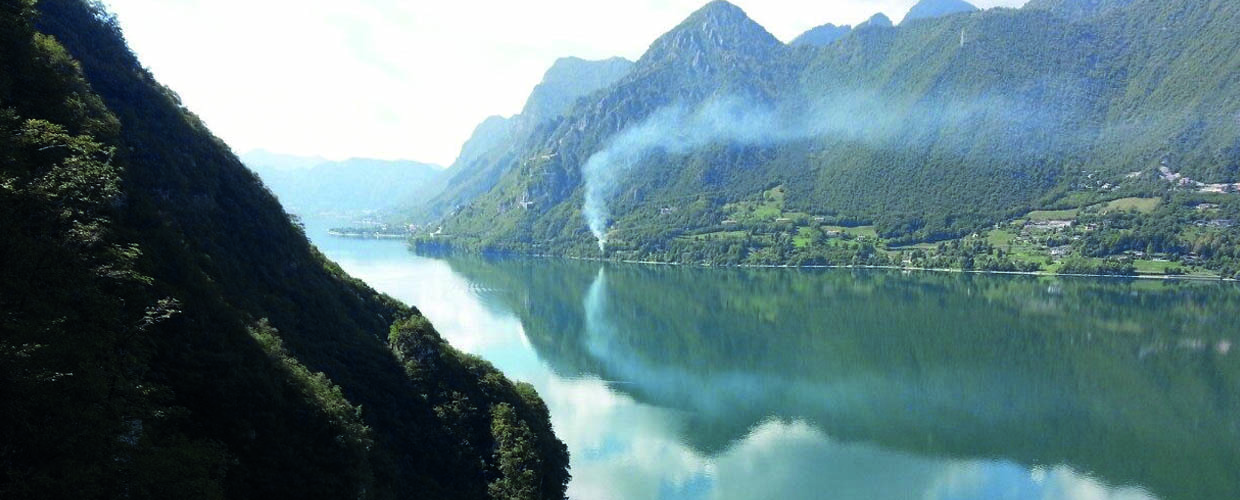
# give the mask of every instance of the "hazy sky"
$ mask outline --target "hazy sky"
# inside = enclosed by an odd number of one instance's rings
[[[546,69],[559,57],[575,56],[594,60],[618,55],[634,60],[657,38],[707,1],[703,0],[105,0],[119,18],[131,47],[148,67],[239,154],[259,147],[276,152],[329,158],[366,157],[414,160],[450,164],[476,124],[488,116],[517,114]],[[747,13],[784,42],[809,28],[826,23],[855,24],[880,11],[898,22],[917,0],[735,0]],[[979,7],[1019,6],[1027,0],[974,0]]]

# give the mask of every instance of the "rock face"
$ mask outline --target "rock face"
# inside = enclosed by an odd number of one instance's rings
[[[975,6],[963,0],[922,0],[912,8],[901,22],[901,25],[913,20],[936,18],[958,13],[971,12],[978,10]]]
[[[541,82],[531,93],[520,115],[528,121],[539,122],[555,118],[567,112],[576,100],[588,94],[610,85],[629,73],[634,63],[619,57],[598,61],[592,61],[571,57],[557,60],[545,74]]]

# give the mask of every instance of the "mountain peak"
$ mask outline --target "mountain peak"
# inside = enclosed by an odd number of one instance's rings
[[[656,40],[642,58],[642,62],[660,61],[672,57],[688,57],[699,61],[704,56],[723,54],[741,55],[750,54],[764,54],[769,50],[782,46],[781,42],[754,21],[740,8],[724,0],[715,0],[694,12],[676,27]]]
[[[901,22],[902,25],[912,20],[936,18],[959,13],[970,12],[978,10],[975,6],[968,2],[963,0],[922,0],[915,4]]]
[[[696,11],[687,18],[685,22],[692,22],[713,21],[725,24],[748,21],[750,20],[746,13],[739,7],[725,0],[715,0],[708,3]]]
[[[796,46],[807,46],[820,47],[828,45],[842,38],[852,31],[851,26],[837,26],[833,24],[826,24],[811,29],[807,31],[791,41],[789,45]]]
[[[889,28],[894,26],[891,20],[884,14],[880,12],[876,14],[864,22],[856,26],[856,30],[867,28],[882,27]]]

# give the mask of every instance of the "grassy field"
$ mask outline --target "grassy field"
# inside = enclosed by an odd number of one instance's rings
[[[721,231],[719,232],[707,233],[695,235],[680,236],[679,238],[683,240],[700,241],[707,241],[733,239],[744,239],[749,233],[745,231]]]
[[[779,186],[764,192],[760,199],[756,201],[745,201],[728,204],[724,208],[731,218],[744,222],[753,222],[757,221],[768,222],[783,216],[784,201],[785,197],[783,187]]]
[[[1017,235],[1011,231],[1000,229],[996,229],[988,232],[986,239],[992,245],[998,248],[1009,249],[1011,246]]]
[[[1089,206],[1090,210],[1096,209],[1102,213],[1133,210],[1143,213],[1152,213],[1161,202],[1161,198],[1151,198],[1129,197]],[[1030,221],[1067,220],[1075,220],[1080,213],[1080,209],[1066,209],[1064,210],[1041,210],[1031,212],[1025,216]]]
[[[800,227],[793,239],[793,243],[796,248],[804,248],[811,245],[816,232],[813,228],[805,227]]]
[[[1069,210],[1041,211],[1034,211],[1029,213],[1026,218],[1032,221],[1065,220],[1072,220],[1076,218],[1079,212],[1078,208]]]
[[[825,225],[821,227],[823,230],[840,232],[857,237],[862,237],[877,238],[878,236],[877,232],[874,226],[866,226],[850,227]]]
[[[1134,198],[1125,198],[1114,200],[1105,204],[1102,208],[1102,213],[1118,211],[1129,211],[1134,210],[1143,213],[1152,213],[1158,206],[1161,202],[1160,198]]]
[[[1167,269],[1174,267],[1178,267],[1175,263],[1171,262],[1150,260],[1134,260],[1134,264],[1139,274],[1150,274],[1161,275],[1166,274]]]

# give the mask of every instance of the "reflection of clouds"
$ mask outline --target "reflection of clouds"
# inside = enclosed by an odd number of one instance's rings
[[[1046,499],[1068,498],[1076,500],[1142,500],[1154,498],[1151,494],[1139,488],[1125,487],[1112,489],[1108,488],[1092,478],[1076,473],[1066,466],[1057,466],[1045,473],[1046,488],[1041,498]]]
[[[721,406],[740,406],[777,381],[740,373],[718,374],[710,380],[684,379],[686,374],[674,371],[653,373],[650,365],[632,357],[618,356],[608,330],[617,327],[606,318],[605,277],[601,272],[585,301],[591,354],[627,375],[668,382],[665,397],[689,399],[684,407],[693,408],[693,415],[639,403],[596,378],[562,379],[537,359],[517,318],[483,302],[474,287],[443,262],[418,257],[371,242],[337,242],[325,252],[352,275],[401,300],[417,305],[449,342],[464,351],[482,355],[511,377],[532,383],[549,406],[556,434],[568,445],[572,458],[570,498],[597,500],[663,498],[693,498],[736,499],[769,498],[959,499],[986,498],[1101,500],[1150,499],[1149,494],[1133,488],[1111,488],[1064,466],[1032,469],[1005,462],[941,460],[885,450],[871,445],[836,442],[805,421],[767,420],[716,456],[703,455],[687,442],[689,416],[703,417],[729,411]],[[800,400],[822,399],[824,389],[837,399],[872,389],[793,385],[783,388]],[[698,392],[724,392],[697,402]]]
[[[568,445],[571,456],[573,481],[569,488],[570,498],[595,499],[659,498],[660,484],[666,481],[684,482],[704,467],[705,460],[677,440],[682,426],[676,414],[667,410],[639,404],[627,396],[612,391],[605,382],[597,379],[561,379],[546,369],[542,377],[533,382],[551,410],[553,425],[558,436]]]
[[[528,351],[526,340],[521,334],[519,320],[510,316],[506,317],[494,314],[478,301],[469,282],[454,273],[446,263],[403,253],[379,260],[348,255],[337,261],[349,274],[363,280],[376,289],[417,307],[449,341],[453,346],[467,352],[482,354],[487,351]]]
[[[884,450],[870,445],[835,442],[807,423],[770,420],[754,429],[743,441],[716,459],[718,486],[710,498],[725,499],[776,498],[953,499],[1067,499],[1072,500],[1115,499],[1151,499],[1146,492],[1128,488],[1111,488],[1062,465],[1047,471],[1036,469],[1032,471],[1013,463],[975,460],[941,460]]]

